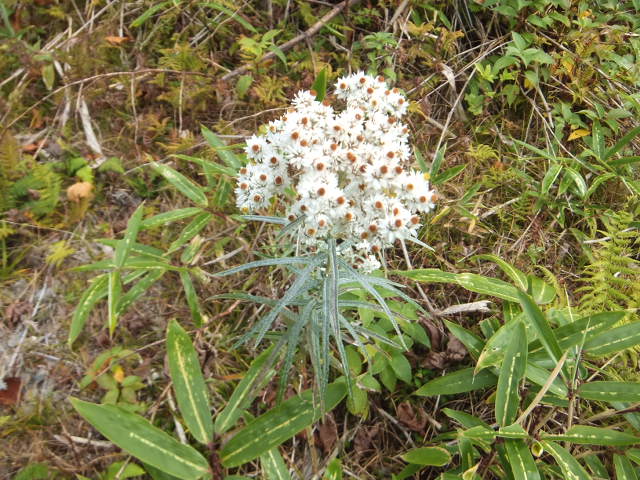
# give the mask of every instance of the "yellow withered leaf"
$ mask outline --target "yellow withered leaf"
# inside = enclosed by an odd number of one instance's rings
[[[567,140],[570,141],[581,138],[592,133],[588,130],[584,129],[576,129],[570,134]]]

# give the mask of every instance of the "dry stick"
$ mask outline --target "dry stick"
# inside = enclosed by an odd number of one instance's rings
[[[314,36],[320,30],[330,21],[339,14],[346,8],[358,3],[362,0],[345,0],[339,4],[325,15],[309,29],[278,47],[283,53],[289,50],[299,43]],[[253,68],[251,64],[246,64],[235,69],[221,77],[221,80],[225,81],[242,74]],[[272,50],[258,61],[262,62],[276,58],[276,54]]]

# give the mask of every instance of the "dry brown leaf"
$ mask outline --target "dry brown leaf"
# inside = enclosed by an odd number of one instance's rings
[[[363,453],[367,451],[371,448],[371,443],[377,436],[380,430],[380,424],[377,424],[371,427],[364,427],[359,429],[354,439],[354,445],[355,451],[359,454]]]
[[[71,202],[79,203],[83,199],[91,199],[93,195],[92,192],[93,188],[93,184],[89,182],[78,182],[68,187],[67,192],[67,197]]]
[[[130,39],[129,37],[113,36],[108,36],[104,39],[109,43],[117,46],[129,41]]]
[[[321,447],[325,454],[329,454],[332,450],[336,443],[338,438],[337,426],[332,414],[327,414],[325,417],[323,422],[318,425],[317,436],[317,444]]]
[[[413,431],[418,432],[423,431],[427,423],[426,413],[420,409],[417,414],[413,406],[408,402],[403,402],[398,405],[396,412],[397,419],[403,424]]]
[[[20,398],[22,383],[21,379],[18,377],[7,377],[3,379],[7,389],[0,389],[0,405],[14,406],[19,402]]]

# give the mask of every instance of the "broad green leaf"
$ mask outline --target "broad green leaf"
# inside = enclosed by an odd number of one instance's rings
[[[216,187],[213,202],[214,205],[221,208],[225,206],[233,189],[232,185],[227,179],[221,178]]]
[[[222,465],[228,468],[240,465],[252,460],[289,439],[302,430],[310,426],[322,417],[324,413],[333,409],[345,396],[347,391],[345,381],[341,380],[327,386],[326,395],[324,399],[325,411],[321,411],[318,400],[313,398],[313,392],[308,390],[299,395],[289,399],[257,418],[236,434],[221,450],[220,457]]]
[[[467,368],[438,377],[426,383],[413,394],[420,396],[450,395],[468,392],[492,386],[497,383],[497,377],[488,370],[483,370],[474,375],[474,368]]]
[[[187,333],[175,320],[170,320],[167,332],[167,352],[169,367],[179,409],[190,432],[200,443],[207,445],[213,440],[213,425],[207,387],[200,366],[198,356]]]
[[[537,333],[542,344],[552,360],[556,362],[561,358],[562,352],[556,338],[545,317],[538,307],[528,295],[523,292],[518,290],[517,295],[526,318]]]
[[[224,408],[216,417],[214,427],[214,431],[219,435],[224,433],[231,428],[242,414],[242,411],[249,405],[260,385],[266,383],[275,373],[272,369],[264,370],[265,362],[268,360],[273,348],[271,347],[256,357],[251,364],[248,370],[233,392],[229,400]]]
[[[551,374],[551,372],[528,361],[525,374],[528,380],[542,387],[546,384]],[[548,391],[552,394],[559,397],[559,398],[566,399],[568,394],[568,389],[560,377],[556,377],[549,387]]]
[[[513,439],[525,439],[529,438],[529,434],[523,427],[518,424],[513,424],[498,429],[495,433],[497,437]]]
[[[281,455],[277,447],[272,449],[260,456],[260,460],[265,480],[290,480],[291,476]]]
[[[626,452],[626,456],[636,463],[636,464],[640,465],[640,449],[636,448],[631,448],[633,449],[628,449]]]
[[[394,273],[407,277],[419,282],[428,283],[448,283],[457,284],[466,289],[478,293],[485,294],[506,300],[516,302],[518,301],[517,293],[517,289],[505,282],[500,280],[470,273],[455,274],[436,269],[417,269],[409,271],[395,271]]]
[[[578,396],[584,399],[611,402],[640,402],[640,383],[636,382],[597,381],[581,384],[577,392]]]
[[[549,452],[554,458],[564,474],[565,479],[572,480],[588,480],[592,479],[581,465],[568,450],[554,442],[545,441],[541,443],[545,451]]]
[[[613,458],[615,471],[617,480],[639,480],[637,475],[634,467],[629,459],[625,456],[617,454],[613,454]]]
[[[584,343],[584,351],[593,356],[603,356],[618,352],[630,347],[634,346],[640,343],[640,322],[633,322],[601,333]]]
[[[523,440],[515,439],[505,439],[504,443],[507,457],[515,479],[520,480],[540,480],[540,475],[530,451],[526,444]]]
[[[583,176],[577,171],[569,167],[565,167],[564,172],[565,170],[565,178],[570,178],[577,189],[580,197],[584,198],[587,192],[588,188],[585,181]]]
[[[451,461],[451,456],[447,449],[440,447],[420,447],[408,451],[404,454],[400,456],[405,462],[423,466],[443,466],[447,464]]]
[[[71,347],[80,334],[88,318],[89,314],[97,302],[108,295],[108,274],[103,274],[94,278],[79,300],[73,315],[69,332],[68,341],[69,348]]]
[[[405,356],[401,352],[397,352],[392,355],[390,361],[390,365],[394,372],[398,378],[406,383],[411,383],[412,377],[411,370],[411,366]]]
[[[474,427],[480,426],[488,429],[490,428],[488,424],[480,419],[472,415],[462,411],[447,408],[443,408],[442,412],[459,423],[463,427],[468,429]]]
[[[102,405],[85,402],[75,398],[71,398],[71,403],[81,416],[97,429],[104,436],[118,446],[141,461],[173,476],[186,480],[192,480],[202,477],[210,472],[207,460],[197,451],[191,447],[183,444],[163,431],[154,426],[144,418],[113,405]]]
[[[155,215],[142,221],[141,226],[142,229],[148,229],[165,225],[169,223],[187,218],[202,212],[204,211],[200,208],[196,207],[188,207],[169,211]]]
[[[198,297],[190,274],[183,270],[180,274],[181,280],[185,294],[191,313],[192,318],[196,326],[201,327],[203,324],[203,320]]]
[[[632,445],[640,443],[640,438],[626,433],[606,428],[595,427],[579,425],[573,427],[563,434],[548,434],[542,431],[541,436],[541,440],[564,441],[580,444],[608,446],[619,446]]]
[[[316,92],[315,100],[320,102],[324,100],[327,90],[327,83],[328,79],[326,66],[320,72],[316,78],[311,88],[313,90]]]
[[[169,166],[152,162],[151,164],[153,168],[178,190],[188,198],[198,205],[205,207],[209,204],[206,195],[201,187],[174,169]]]
[[[122,480],[143,475],[146,473],[144,469],[135,463],[115,462],[108,467],[106,472],[100,477],[100,480]]]
[[[555,299],[556,295],[556,291],[553,286],[546,282],[540,278],[532,275],[529,275],[527,278],[532,296],[535,302],[540,305],[547,304],[551,302]]]
[[[242,165],[241,161],[217,135],[204,126],[201,126],[201,131],[203,136],[209,145],[215,150],[217,154],[224,163],[235,171],[239,170]]]
[[[117,244],[114,262],[117,268],[121,268],[124,264],[127,257],[136,239],[141,226],[142,217],[143,215],[144,203],[141,203],[132,215],[128,222],[127,228],[125,232],[123,240]]]
[[[516,321],[516,326],[511,337],[509,344],[506,349],[500,370],[500,374],[498,380],[495,404],[496,419],[498,424],[503,427],[511,424],[515,421],[518,411],[520,403],[520,394],[519,389],[521,380],[524,375],[527,363],[527,341],[526,332],[524,326],[521,321]]]
[[[604,161],[606,158],[605,141],[604,136],[600,122],[598,120],[594,120],[592,127],[591,148],[599,160]]]

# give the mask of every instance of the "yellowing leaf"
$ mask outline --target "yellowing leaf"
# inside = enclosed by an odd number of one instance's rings
[[[569,136],[567,140],[570,141],[583,137],[592,133],[588,130],[584,129],[575,129]]]
[[[125,377],[125,373],[123,368],[119,365],[114,368],[113,378],[119,383],[122,383]]]

